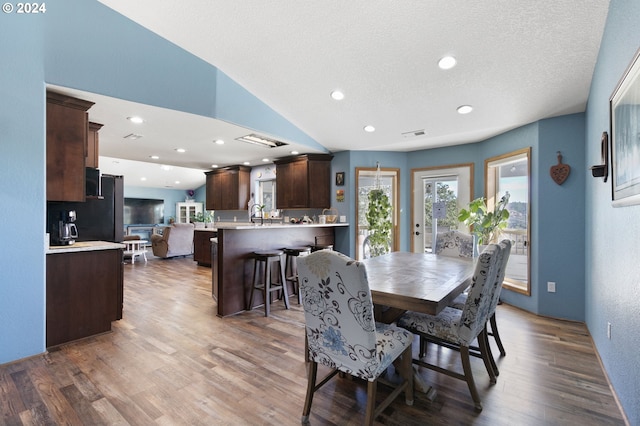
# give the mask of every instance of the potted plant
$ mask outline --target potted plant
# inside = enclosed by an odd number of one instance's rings
[[[391,212],[392,208],[389,198],[382,189],[377,188],[370,191],[368,195],[369,202],[366,217],[368,224],[368,229],[370,233],[367,238],[369,243],[371,257],[379,256],[390,252],[390,247],[392,224]]]
[[[205,220],[206,215],[202,212],[198,212],[197,214],[191,216],[191,222],[194,223],[195,228],[204,228],[206,219]]]
[[[487,245],[494,241],[499,231],[506,228],[508,223],[509,212],[506,208],[509,201],[510,194],[507,192],[496,204],[493,211],[489,211],[484,197],[477,198],[470,203],[467,209],[461,209],[458,215],[458,220],[466,225],[470,227],[471,232],[475,237],[477,245]]]

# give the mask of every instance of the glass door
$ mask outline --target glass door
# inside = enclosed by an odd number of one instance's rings
[[[474,164],[465,164],[456,166],[448,166],[424,169],[412,169],[412,191],[413,195],[412,204],[412,252],[432,252],[435,246],[435,240],[437,233],[460,228],[460,224],[457,219],[458,211],[469,203],[471,195],[471,178]]]
[[[357,246],[356,253],[356,260],[366,259],[372,255],[368,237],[372,233],[370,232],[367,217],[367,211],[369,207],[369,193],[375,189],[381,189],[388,199],[391,204],[391,213],[389,219],[391,224],[390,247],[390,251],[396,251],[398,246],[398,221],[399,201],[398,197],[399,179],[399,169],[380,168],[379,182],[376,182],[377,168],[356,168],[356,187],[357,191],[356,202],[356,242]]]

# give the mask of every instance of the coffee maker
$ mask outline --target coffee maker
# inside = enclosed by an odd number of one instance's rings
[[[53,224],[53,231],[51,236],[53,245],[71,245],[75,243],[75,238],[78,238],[77,228],[74,222],[76,221],[76,214],[75,210],[61,211],[60,216],[56,223]]]

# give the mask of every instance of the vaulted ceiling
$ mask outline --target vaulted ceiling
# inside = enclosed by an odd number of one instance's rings
[[[186,2],[163,0],[99,0],[104,4],[215,66],[330,151],[355,150],[380,150],[407,151],[476,142],[541,119],[584,111],[609,5],[608,1],[577,0],[423,1],[375,1],[197,0]],[[438,61],[446,55],[455,57],[458,65],[448,70],[439,69]],[[472,112],[462,115],[455,110],[462,105],[473,106]],[[344,99],[336,102],[330,95],[333,90],[343,91]],[[111,152],[108,156],[127,159],[127,152]],[[184,118],[176,113],[174,125],[179,127]],[[370,133],[363,130],[368,124],[376,130]]]

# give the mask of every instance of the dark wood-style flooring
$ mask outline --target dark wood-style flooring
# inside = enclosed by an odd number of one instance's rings
[[[306,371],[303,357],[304,337],[303,313],[296,303],[287,312],[280,302],[275,302],[271,318],[264,318],[262,309],[223,319],[215,317],[215,304],[211,297],[210,268],[197,266],[191,257],[125,264],[125,294],[124,319],[113,324],[113,332],[65,345],[44,355],[0,366],[0,425],[273,425],[299,425],[306,388]],[[625,421],[615,401],[594,351],[591,339],[583,324],[538,317],[506,305],[500,305],[496,314],[508,355],[498,361],[500,372],[497,384],[492,387],[481,360],[471,359],[484,406],[482,413],[475,412],[465,383],[427,370],[420,370],[421,377],[436,388],[437,395],[432,403],[423,393],[416,393],[414,406],[405,406],[403,397],[399,398],[376,419],[377,424],[396,425],[448,424],[452,425],[624,425]],[[367,387],[358,381],[336,378],[316,394],[312,408],[311,425],[357,425],[362,423]],[[430,347],[428,356],[458,365],[458,353]],[[379,397],[386,392],[385,386],[379,385]]]

